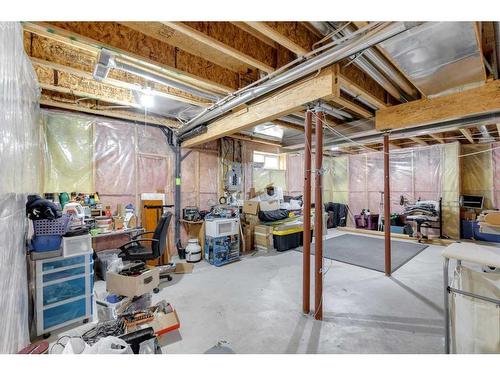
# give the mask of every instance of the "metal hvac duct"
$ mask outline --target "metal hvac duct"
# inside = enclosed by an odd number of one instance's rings
[[[401,74],[394,69],[376,49],[371,48],[366,50],[359,56],[352,59],[353,63],[366,73],[386,90],[390,94],[397,99],[404,101],[418,97],[418,92],[413,88]],[[333,27],[327,22],[310,22],[317,30],[326,35],[332,34],[337,29],[338,33],[332,35],[332,40],[337,40],[345,36],[349,36],[355,32],[355,28],[351,25]]]
[[[297,80],[315,72],[345,58],[353,55],[403,32],[415,26],[420,23],[395,22],[387,24],[380,30],[369,32],[365,35],[354,41],[345,43],[328,50],[281,74],[276,76],[263,84],[249,90],[219,106],[214,107],[209,111],[204,112],[190,120],[184,127],[179,130],[179,134],[183,134],[200,125],[208,122],[240,105],[262,96],[287,84]]]
[[[394,83],[396,87],[402,90],[408,97],[413,99],[418,97],[418,92],[408,81],[402,74],[391,66],[391,65],[379,51],[374,48],[372,48],[365,51],[363,55],[371,64],[390,80]],[[355,31],[353,25],[348,25],[341,31],[346,36],[351,34]]]
[[[390,57],[423,94],[429,96],[438,94],[455,88],[478,83],[485,80],[484,66],[475,28],[474,22],[426,22],[425,24],[413,29],[409,32],[379,44],[388,53]]]
[[[116,59],[115,54],[111,51],[104,49],[102,49],[99,55],[98,60],[93,73],[93,77],[98,81],[101,81],[106,78],[111,68],[113,68],[134,74],[135,75],[145,78],[145,79],[169,86],[176,89],[186,92],[193,95],[211,100],[217,100],[221,98],[214,94],[210,94],[192,87],[188,85],[166,78],[165,77],[142,69],[138,67]]]

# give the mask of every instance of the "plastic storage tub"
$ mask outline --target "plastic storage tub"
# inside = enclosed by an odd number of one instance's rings
[[[303,245],[303,228],[295,228],[287,230],[279,231],[273,231],[273,240],[274,248],[278,251],[284,251],[296,248]]]
[[[45,252],[57,250],[60,248],[61,244],[62,237],[59,235],[34,235],[31,240],[31,249],[36,252]]]
[[[90,233],[85,235],[68,237],[62,237],[62,244],[63,256],[67,257],[70,256],[80,254],[88,253],[92,251],[92,245]]]

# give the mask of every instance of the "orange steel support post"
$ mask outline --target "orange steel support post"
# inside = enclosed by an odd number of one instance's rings
[[[322,272],[323,264],[323,214],[322,191],[322,170],[323,148],[323,112],[317,112],[316,115],[315,142],[315,221],[314,225],[315,247],[315,307],[314,318],[317,320],[322,320],[323,316],[323,308],[322,304],[323,288]]]
[[[306,315],[310,313],[310,264],[311,222],[310,218],[311,196],[311,161],[312,139],[312,113],[309,109],[306,113],[305,126],[304,171],[304,193],[303,226],[304,232],[303,239],[303,311]]]
[[[383,137],[384,166],[384,224],[385,246],[385,275],[390,277],[391,273],[391,245],[390,222],[390,176],[389,171],[390,167],[389,160],[389,136],[386,132]]]

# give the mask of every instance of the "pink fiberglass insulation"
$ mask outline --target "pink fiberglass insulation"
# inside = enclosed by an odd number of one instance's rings
[[[127,195],[136,193],[135,180],[136,180],[135,159],[135,133],[133,125],[124,123],[98,121],[95,125],[95,165],[96,169],[95,174],[95,183],[96,191],[103,194],[120,194]]]
[[[172,171],[169,170],[168,165],[168,160],[160,157],[138,155],[138,188],[141,193],[155,193],[160,192],[164,193],[167,192],[169,182],[172,180],[167,177],[172,175]]]

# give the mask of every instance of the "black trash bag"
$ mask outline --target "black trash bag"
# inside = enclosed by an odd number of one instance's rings
[[[58,218],[62,216],[62,212],[58,208],[55,203],[48,200],[42,198],[38,195],[29,195],[27,199],[26,208],[26,212],[29,219],[34,220],[38,220],[47,219],[52,220]]]
[[[258,215],[259,219],[264,222],[269,222],[281,220],[288,218],[289,212],[288,210],[284,209],[277,209],[279,210],[267,211],[260,211]]]

